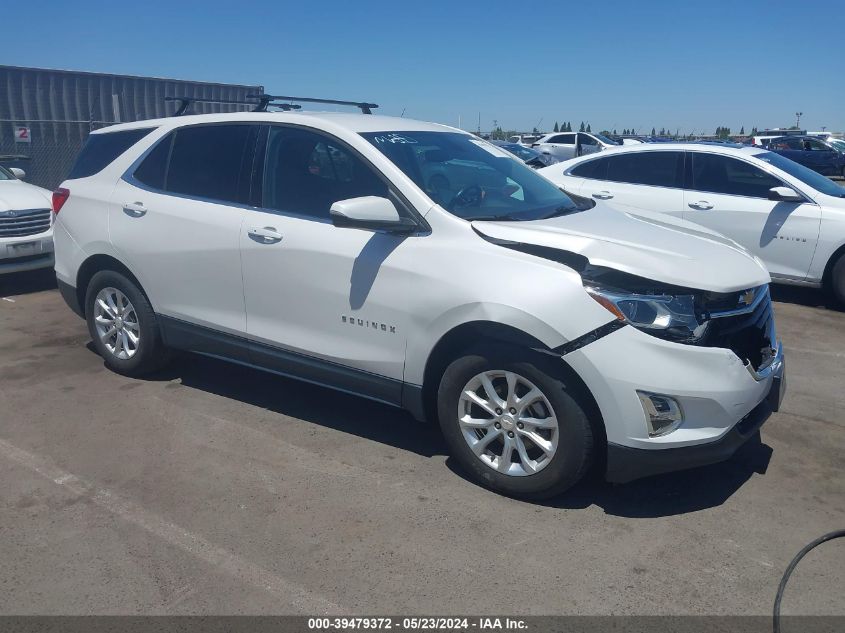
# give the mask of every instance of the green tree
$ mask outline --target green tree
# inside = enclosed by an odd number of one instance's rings
[[[651,131],[651,136],[656,136],[656,131],[654,127],[653,127]]]
[[[581,132],[585,132],[585,125],[583,121],[582,121],[580,125],[579,131]]]
[[[588,123],[585,131],[587,132],[591,132],[591,127],[589,123]]]
[[[557,122],[556,121],[554,125],[553,132],[555,132],[556,133],[560,131],[559,126]]]
[[[616,129],[613,129],[613,135],[617,135],[617,133]]]
[[[744,136],[745,135],[744,126],[742,126],[740,131],[740,135]]]

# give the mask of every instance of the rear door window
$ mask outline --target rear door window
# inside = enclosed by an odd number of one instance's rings
[[[572,134],[562,134],[555,136],[551,137],[547,142],[551,143],[562,144],[568,144],[575,145],[575,133]]]
[[[93,134],[89,136],[67,178],[74,179],[89,177],[99,172],[149,133],[156,128],[144,128],[131,130]]]
[[[177,130],[171,148],[164,189],[169,192],[218,201],[247,203],[248,199],[251,168],[257,126],[249,124],[223,124],[185,127]]]
[[[590,179],[607,180],[607,173],[608,159],[602,158],[600,159],[590,160],[575,166],[571,171],[571,175]]]
[[[683,152],[677,151],[645,151],[620,154],[608,157],[607,180],[616,182],[665,187],[680,187],[683,164]]]
[[[749,163],[727,156],[697,152],[691,152],[692,166],[692,189],[698,191],[758,198],[768,198],[769,189],[783,184],[780,180]]]

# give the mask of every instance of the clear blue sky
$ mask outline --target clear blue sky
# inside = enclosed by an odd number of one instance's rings
[[[268,92],[376,101],[384,113],[436,121],[475,129],[480,111],[482,129],[490,129],[495,118],[504,129],[551,128],[555,121],[590,122],[594,130],[657,127],[712,133],[717,125],[744,127],[793,125],[796,109],[805,112],[801,127],[845,131],[845,0],[792,0],[556,1],[338,1],[261,2],[154,0],[133,3],[28,0],[6,7],[0,41],[0,63],[7,64],[264,85]]]

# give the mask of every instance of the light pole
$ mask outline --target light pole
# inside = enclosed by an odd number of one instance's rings
[[[800,129],[800,118],[803,114],[803,112],[796,112],[796,128]]]

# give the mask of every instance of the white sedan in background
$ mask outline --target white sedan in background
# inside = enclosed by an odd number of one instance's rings
[[[575,157],[599,152],[606,149],[620,147],[618,143],[598,133],[576,132],[568,132],[564,133],[552,133],[544,136],[531,144],[531,147],[543,153],[550,154],[555,160],[562,161]]]
[[[700,143],[663,143],[620,147],[606,154],[584,156],[541,169],[540,173],[569,192],[582,196],[611,201],[616,206],[635,215],[638,210],[664,213],[699,224],[729,237],[763,260],[775,282],[828,288],[839,302],[845,304],[845,189],[827,178],[782,156],[757,147]]]
[[[23,182],[24,171],[17,168],[6,169],[0,165],[0,274],[52,267],[54,262],[52,225],[53,219],[51,194],[48,190]]]

